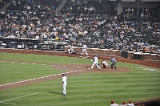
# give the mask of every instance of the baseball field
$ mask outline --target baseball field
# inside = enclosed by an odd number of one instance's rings
[[[96,67],[92,70],[88,70],[92,63],[90,58],[82,58],[62,56],[54,55],[30,54],[10,53],[4,52],[0,52],[0,106],[109,106],[112,99],[114,99],[119,105],[124,101],[128,102],[130,100],[134,101],[132,102],[143,100],[156,98],[160,98],[160,68],[157,68],[134,64],[122,62],[118,62],[117,66],[117,70],[105,69],[100,70]],[[65,73],[68,78],[67,95],[65,96],[62,95],[62,90],[61,73]]]

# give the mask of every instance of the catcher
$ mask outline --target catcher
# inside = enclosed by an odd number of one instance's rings
[[[103,67],[104,68],[108,68],[108,62],[107,62],[103,59],[101,63]]]

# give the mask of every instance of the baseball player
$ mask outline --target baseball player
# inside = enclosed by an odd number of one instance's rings
[[[96,54],[93,59],[93,63],[91,67],[92,70],[95,64],[100,70],[101,68],[98,64],[98,58]]]
[[[82,44],[82,54],[81,55],[83,56],[85,52],[86,56],[88,56],[87,47],[88,46],[84,44],[83,46]]]
[[[66,90],[67,82],[67,78],[64,72],[62,75],[62,87],[63,91],[62,94],[65,95],[66,95]]]
[[[111,64],[111,69],[114,69],[112,68],[117,69],[116,66],[116,62],[117,64],[116,58],[115,60],[112,56],[110,60]]]
[[[105,61],[105,60],[101,60],[103,61],[101,62],[103,66],[103,68],[108,68],[108,62]]]
[[[70,47],[68,50],[68,54],[72,54],[74,52],[74,48],[71,44]]]

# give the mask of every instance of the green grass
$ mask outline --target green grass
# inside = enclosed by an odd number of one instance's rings
[[[13,82],[24,80],[35,78],[37,78],[49,75],[63,73],[61,72],[66,72],[62,70],[53,69],[51,66],[47,65],[35,64],[29,63],[31,64],[26,63],[24,64],[16,62],[12,63],[13,62],[1,62],[0,65],[1,68],[0,73],[1,73],[0,76],[0,84],[3,84]]]
[[[133,70],[129,72],[117,73],[99,73],[89,72],[74,76],[68,76],[67,95],[65,98],[61,95],[62,89],[61,82],[61,78],[57,79],[39,83],[27,85],[19,87],[6,90],[0,91],[0,106],[10,106],[14,105],[19,106],[110,106],[110,100],[113,99],[119,104],[123,101],[129,102],[129,100],[136,101],[155,98],[160,97],[160,69],[154,68],[150,71],[148,68],[152,69],[149,67],[133,64],[118,62],[117,66],[125,67]],[[34,64],[36,65],[30,64],[26,64],[6,62],[0,62],[0,84],[7,83],[14,81],[23,80],[47,75],[60,73],[64,70],[56,70],[46,65]],[[83,59],[79,58],[67,57],[40,55],[31,55],[4,53],[0,53],[0,60],[12,60],[28,62],[35,62],[53,64],[92,64],[88,59]],[[58,58],[58,61],[54,60]],[[35,71],[29,71],[33,69]],[[5,100],[2,104],[1,102]]]
[[[61,56],[62,57],[55,55],[39,55],[29,54],[29,55],[14,53],[8,53],[2,52],[4,53],[0,53],[0,59],[4,60],[8,59],[6,60],[15,60],[19,61],[32,62],[40,62],[52,64],[54,63],[55,64],[71,64],[69,63],[74,64],[79,64],[79,61],[81,64],[85,64],[89,62],[85,59],[84,59],[73,57],[67,58],[69,57]]]

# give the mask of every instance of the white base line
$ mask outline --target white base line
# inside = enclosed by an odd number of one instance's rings
[[[37,94],[48,95],[52,95],[54,94],[50,94],[39,92],[35,92],[37,93],[34,93],[26,95],[13,98],[4,100],[2,101],[0,101],[0,103],[14,105],[16,105],[16,103],[7,103],[7,102],[18,99],[27,97],[32,96]]]
[[[38,94],[38,92],[30,94],[29,95],[21,96],[9,99],[8,99],[1,101],[0,102],[0,103],[4,103],[9,101],[16,100],[17,99],[26,97]]]

